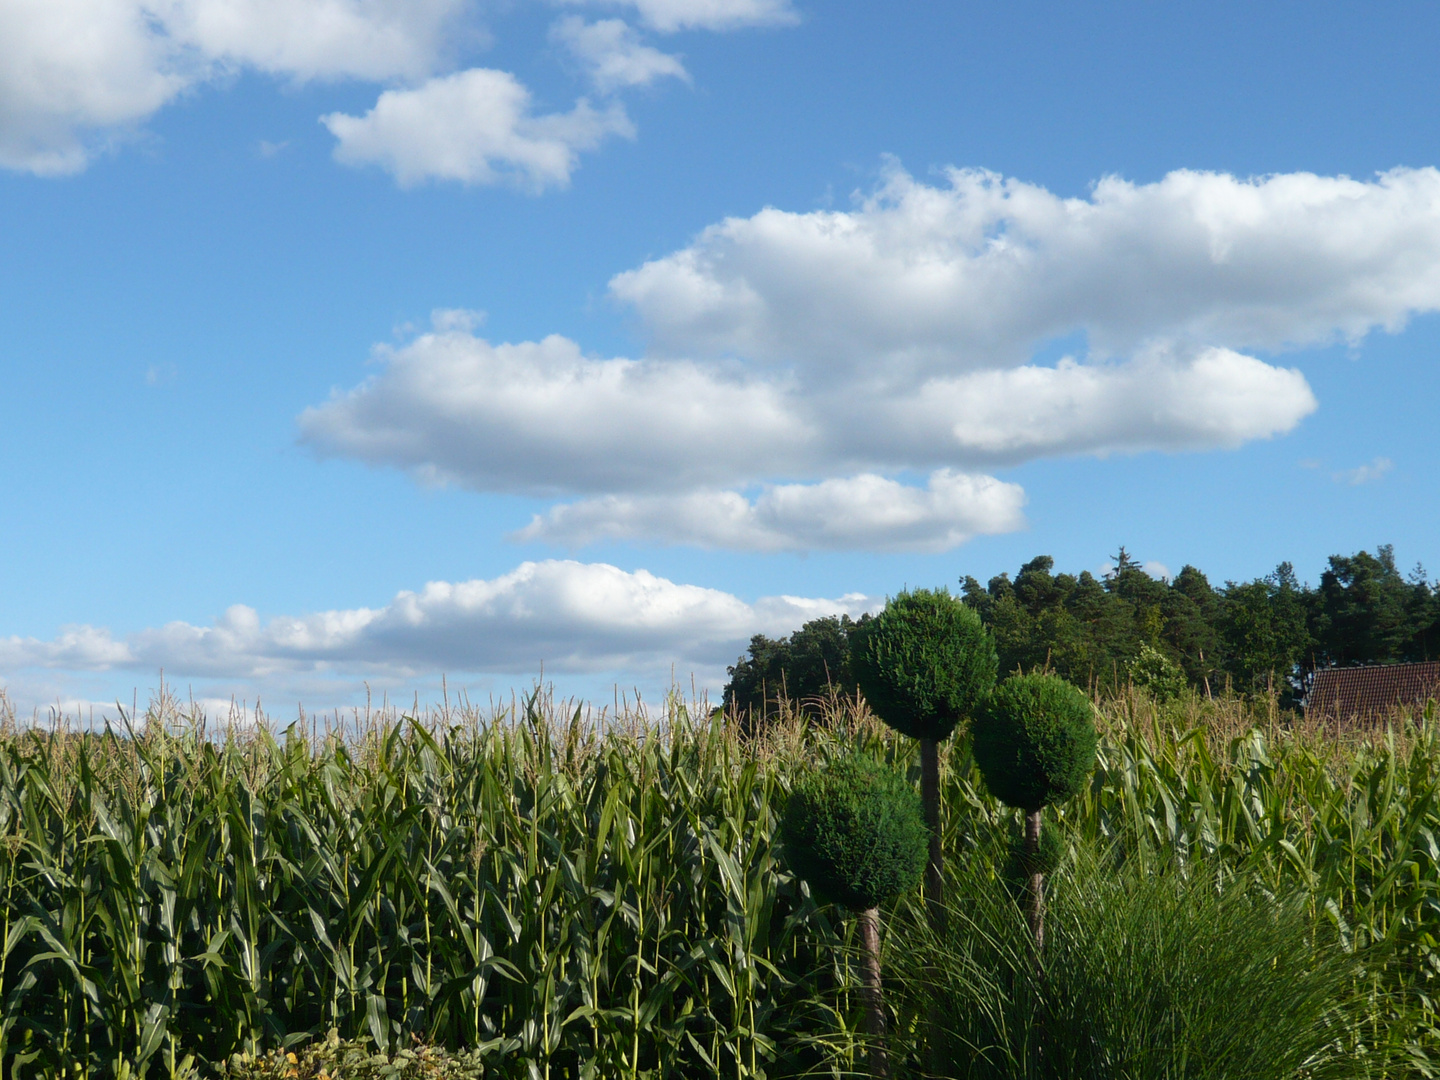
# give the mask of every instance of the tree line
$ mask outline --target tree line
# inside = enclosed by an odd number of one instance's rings
[[[1169,580],[1152,576],[1122,547],[1108,572],[1054,573],[1054,559],[1043,554],[1023,564],[1013,578],[1002,572],[983,585],[971,575],[960,578],[961,597],[993,634],[1002,672],[1051,671],[1092,692],[1104,693],[1136,682],[1165,697],[1187,685],[1206,695],[1275,693],[1282,705],[1293,706],[1302,698],[1314,671],[1327,667],[1440,659],[1440,581],[1431,581],[1419,564],[1407,574],[1398,569],[1392,545],[1381,545],[1374,554],[1332,555],[1315,586],[1299,581],[1289,561],[1259,579],[1213,586],[1202,570],[1188,564]],[[841,616],[813,620],[785,638],[752,637],[747,654],[730,667],[723,700],[727,708],[758,715],[772,710],[780,698],[803,703],[831,692],[854,693],[848,645],[851,632],[865,621]]]

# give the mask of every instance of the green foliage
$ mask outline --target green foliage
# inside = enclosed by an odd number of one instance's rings
[[[1341,666],[1359,663],[1434,660],[1440,653],[1440,589],[1428,583],[1423,568],[1417,566],[1408,579],[1399,573],[1391,545],[1381,545],[1374,556],[1363,550],[1352,557],[1331,556],[1311,605],[1311,630],[1322,664]]]
[[[905,591],[890,600],[883,611],[852,634],[852,668],[868,704],[881,719],[903,734],[913,738],[944,739],[981,702],[994,684],[998,661],[993,641],[977,614],[944,589]]]
[[[1059,832],[1054,826],[1041,829],[1038,850],[1033,854],[1027,851],[1023,823],[1017,821],[1011,832],[1003,875],[1017,897],[1029,876],[1038,873],[1048,876],[1057,870],[1063,863],[1066,855],[1066,845]]]
[[[807,883],[818,898],[858,912],[871,908],[919,885],[928,852],[928,836],[918,795],[903,775],[865,755],[857,755],[834,760],[825,768],[803,776],[788,799],[780,829],[783,854],[788,865]]]
[[[1398,1076],[1398,1046],[1372,1041],[1375,1001],[1359,959],[1345,951],[1332,928],[1315,922],[1301,892],[1272,897],[1206,865],[1184,869],[1172,863],[1147,871],[1131,861],[1117,867],[1084,852],[1058,876],[1051,894],[1044,967],[1037,971],[1022,910],[977,858],[961,869],[953,891],[966,898],[950,912],[944,932],[936,934],[926,919],[892,920],[892,982],[905,997],[901,1010],[917,1019],[938,1010],[947,1038],[940,1075],[958,1080],[1309,1080]]]
[[[1056,676],[1023,674],[1002,682],[972,726],[973,752],[991,793],[1009,805],[1032,811],[1069,799],[1081,790],[1095,763],[1098,740],[1092,703],[1081,691]]]
[[[1305,659],[1313,644],[1307,621],[1307,607],[1313,607],[1312,599],[1299,585],[1289,564],[1281,564],[1272,575],[1247,584],[1228,583],[1219,627],[1227,650],[1227,668],[1237,688],[1247,693],[1260,691],[1280,693],[1291,703],[1296,687],[1289,681]]]
[[[788,1076],[847,1059],[855,1026],[846,1017],[848,925],[814,904],[775,858],[775,836],[792,766],[827,755],[835,739],[819,731],[802,755],[755,757],[722,722],[691,722],[682,710],[656,720],[557,714],[532,698],[516,715],[377,725],[344,741],[262,731],[212,742],[195,727],[172,737],[155,721],[134,737],[0,733],[0,1066],[6,1076],[130,1068],[156,1076],[191,1054],[205,1071],[236,1054],[295,1049],[335,1029],[344,1041],[366,1038],[391,1056],[420,1039],[480,1056],[488,1078],[681,1075]]]
[[[1002,671],[1051,671],[1087,689],[1118,693],[1130,677],[1129,664],[1146,647],[1178,666],[1193,689],[1215,696],[1229,688],[1246,695],[1274,695],[1284,707],[1295,707],[1301,699],[1310,673],[1318,667],[1432,660],[1440,656],[1440,583],[1430,582],[1421,567],[1402,577],[1390,546],[1382,544],[1375,555],[1331,556],[1316,588],[1300,583],[1290,563],[1280,563],[1272,573],[1248,582],[1229,581],[1217,590],[1195,566],[1185,566],[1169,583],[1151,577],[1123,547],[1115,557],[1115,567],[1100,580],[1090,574],[1053,574],[1053,559],[1042,555],[1023,565],[1013,581],[1006,573],[991,578],[985,587],[972,577],[962,579],[965,603],[977,611],[995,636]]]
[[[259,1055],[236,1053],[217,1070],[222,1080],[342,1080],[481,1080],[487,1073],[483,1054],[473,1051],[449,1052],[442,1047],[420,1044],[390,1053],[377,1051],[371,1039],[342,1040],[334,1029],[323,1039],[301,1045],[290,1051],[276,1049]]]
[[[342,743],[300,735],[168,736],[158,716],[135,739],[0,731],[0,1068],[8,1078],[66,1073],[182,1075],[187,1056],[205,1076],[235,1052],[302,1051],[334,1027],[348,1046],[380,1027],[389,1057],[420,1044],[479,1056],[487,1077],[769,1076],[846,1075],[862,1068],[855,922],[813,902],[777,856],[776,832],[794,779],[855,747],[908,767],[914,746],[881,725],[837,714],[824,725],[779,724],[754,741],[680,713],[606,721],[555,711],[540,700],[507,717],[433,716],[426,725],[374,726]],[[1440,722],[1434,715],[1370,735],[1273,726],[1266,708],[1188,696],[1163,706],[1139,694],[1103,701],[1095,778],[1077,797],[1048,811],[1046,830],[1070,850],[1114,852],[1130,882],[1166,875],[1175,863],[1210,870],[1247,895],[1300,896],[1317,934],[1332,933],[1357,965],[1353,986],[1369,994],[1368,1044],[1401,1043],[1416,1062],[1390,1077],[1419,1080],[1426,1056],[1440,1060],[1440,951],[1434,934],[1440,903]],[[941,835],[954,874],[948,895],[969,909],[1002,884],[1017,815],[988,794],[964,734],[941,745]],[[923,1013],[891,1027],[897,1075],[923,1061]],[[1052,928],[1084,880],[1067,859],[1051,886]],[[906,940],[896,936],[884,962],[896,1000],[906,993]]]
[[[755,719],[775,715],[787,703],[815,716],[824,710],[832,690],[843,696],[854,694],[855,684],[850,665],[849,637],[858,625],[847,615],[812,620],[787,637],[772,639],[760,634],[752,637],[747,654],[727,669],[730,678],[723,691],[723,705],[727,712],[740,718],[747,730],[755,728]]]
[[[1186,690],[1185,677],[1179,666],[1164,653],[1149,645],[1142,645],[1138,654],[1129,664],[1127,670],[1134,685],[1144,690],[1161,703],[1172,701]]]

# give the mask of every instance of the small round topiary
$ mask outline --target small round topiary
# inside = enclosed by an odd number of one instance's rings
[[[1098,740],[1090,699],[1075,686],[1053,675],[1014,676],[997,687],[987,705],[972,724],[973,754],[991,793],[1005,803],[1033,812],[1076,795],[1082,788],[1094,764]]]
[[[944,589],[905,591],[890,600],[879,615],[856,628],[851,635],[851,664],[859,686],[873,711],[899,733],[918,739],[943,740],[982,701],[994,684],[999,662],[994,643],[977,613]]]
[[[867,756],[856,755],[834,760],[825,768],[807,774],[798,782],[788,800],[781,823],[780,836],[785,861],[798,876],[807,881],[818,899],[862,912],[918,884],[926,862],[928,838],[918,795],[902,775]]]

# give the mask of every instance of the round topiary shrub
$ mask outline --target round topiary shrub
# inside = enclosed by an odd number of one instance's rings
[[[861,913],[918,884],[926,861],[928,838],[918,795],[902,775],[869,757],[858,755],[835,760],[824,769],[808,773],[797,783],[787,803],[781,824],[780,837],[786,862],[808,884],[817,898]]]
[[[879,615],[858,627],[851,633],[851,663],[856,680],[872,710],[891,727],[908,737],[939,741],[947,738],[959,722],[976,708],[994,684],[999,663],[994,643],[977,613],[944,589],[905,591],[890,600]]]
[[[1014,676],[999,686],[972,725],[973,754],[991,793],[1006,804],[1033,812],[1076,795],[1084,786],[1094,763],[1098,741],[1091,701],[1081,690],[1053,675]]]

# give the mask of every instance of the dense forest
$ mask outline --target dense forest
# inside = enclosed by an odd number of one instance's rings
[[[970,575],[959,579],[964,602],[977,610],[995,637],[1003,671],[1049,669],[1092,691],[1138,683],[1165,697],[1188,685],[1203,693],[1276,694],[1285,706],[1298,704],[1314,671],[1323,667],[1430,660],[1440,657],[1440,581],[1431,582],[1420,565],[1407,574],[1398,570],[1391,545],[1380,546],[1375,552],[1331,556],[1316,586],[1300,582],[1288,561],[1263,578],[1214,586],[1202,571],[1186,564],[1170,581],[1153,577],[1122,547],[1108,573],[1053,573],[1054,559],[1041,555],[1024,564],[1014,577],[1001,573],[983,585]],[[856,623],[844,616],[814,620],[785,638],[753,637],[747,655],[730,668],[724,704],[741,712],[769,711],[780,697],[799,702],[824,696],[832,685],[843,692],[853,692],[846,641]]]

